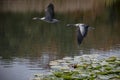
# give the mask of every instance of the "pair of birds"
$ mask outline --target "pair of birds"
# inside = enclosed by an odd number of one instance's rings
[[[94,29],[94,28],[82,23],[77,23],[79,24],[67,24],[67,26],[73,26],[77,27],[77,40],[79,45],[80,45],[84,38],[85,37],[86,37],[88,30],[88,28]],[[54,5],[51,3],[50,3],[45,10],[45,17],[40,18],[36,17],[32,18],[35,20],[41,20],[45,21],[49,23],[56,23],[60,21],[54,18],[55,15],[54,10]]]

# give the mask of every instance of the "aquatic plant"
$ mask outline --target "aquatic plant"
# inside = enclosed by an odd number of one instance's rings
[[[93,54],[95,55],[91,55],[75,56],[74,58],[68,57],[61,59],[63,60],[58,60],[52,61],[50,62],[51,68],[51,72],[48,74],[39,74],[35,75],[34,79],[32,80],[119,80],[120,78],[120,57],[111,56],[111,57],[99,59],[99,55],[97,55]]]

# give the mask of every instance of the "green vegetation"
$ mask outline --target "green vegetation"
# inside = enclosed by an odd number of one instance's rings
[[[111,6],[112,5],[118,1],[120,0],[105,0],[105,2],[107,6]]]
[[[100,59],[97,58],[100,57],[96,54],[92,55],[89,55],[77,56],[73,58],[68,57],[64,58],[61,60],[57,60],[50,62],[51,68],[51,73],[47,74],[41,74],[42,75],[40,76],[34,77],[34,79],[32,80],[119,80],[120,78],[120,57],[111,56],[111,57]],[[36,74],[36,75],[40,75],[40,74]],[[58,64],[55,63],[57,62]]]

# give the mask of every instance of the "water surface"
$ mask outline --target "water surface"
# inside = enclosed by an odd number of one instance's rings
[[[8,0],[2,0],[1,2],[2,6],[0,14],[0,76],[1,80],[27,80],[32,77],[32,75],[36,73],[43,72],[43,73],[47,72],[49,68],[48,64],[50,60],[60,59],[66,56],[70,56],[72,57],[77,55],[90,54],[103,54],[101,55],[107,54],[120,56],[120,33],[119,29],[120,21],[120,7],[119,9],[118,5],[120,2],[108,4],[101,1],[100,2],[92,0],[90,2],[87,0],[83,1],[81,0],[77,0],[76,2],[73,0],[69,1],[69,0],[66,0],[66,2],[60,1],[62,2],[56,1],[54,2],[55,6],[56,15],[56,18],[60,20],[60,23],[54,24],[47,23],[42,21],[35,21],[31,19],[36,16],[39,17],[45,16],[43,10],[47,5],[49,2],[48,0],[35,2],[31,0],[29,1],[31,2],[21,1],[17,0],[16,3]],[[94,30],[90,30],[80,46],[78,46],[76,38],[76,28],[65,26],[69,23],[85,23],[95,28]],[[35,8],[38,7],[33,5],[40,3],[39,8]],[[25,8],[21,8],[20,4],[22,4]],[[6,4],[9,7],[5,7]],[[71,6],[72,2],[74,4]],[[63,4],[65,6],[60,6]],[[15,7],[13,9],[13,6],[17,6]],[[41,4],[43,3],[44,5]],[[86,7],[84,6],[87,5]]]

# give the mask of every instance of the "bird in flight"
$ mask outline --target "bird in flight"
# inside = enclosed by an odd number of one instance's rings
[[[52,3],[50,3],[45,10],[45,16],[41,18],[35,17],[34,16],[33,20],[40,20],[50,23],[56,23],[60,21],[54,18],[55,17],[54,6]]]
[[[73,26],[77,27],[77,40],[79,45],[80,45],[84,38],[84,36],[85,38],[88,32],[88,28],[93,29],[94,29],[94,28],[82,23],[77,23],[79,24],[67,24],[67,26]]]

